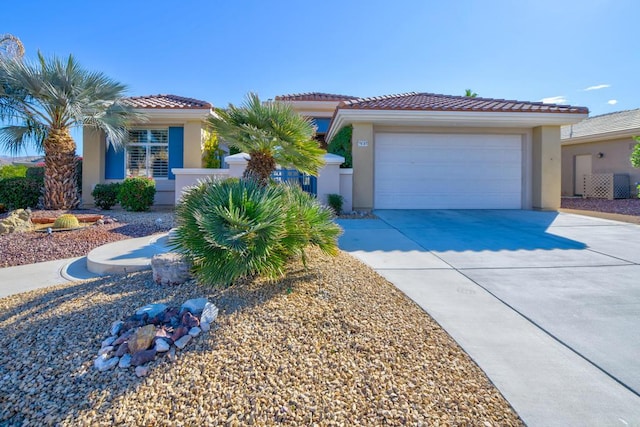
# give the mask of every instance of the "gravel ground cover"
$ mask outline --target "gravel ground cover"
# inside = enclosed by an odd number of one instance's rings
[[[611,213],[635,216],[640,216],[640,198],[626,199],[618,199],[612,200],[589,198],[562,198],[561,203],[561,208],[568,209],[581,210]]]
[[[181,286],[166,287],[155,285],[149,272],[68,284],[0,299],[0,425],[162,425],[173,426],[198,425],[430,425],[512,426],[523,423],[478,367],[430,317],[392,285],[344,252],[332,259],[312,249],[307,270],[298,262],[289,264],[287,278],[272,285],[250,280],[216,292],[189,282]],[[155,302],[178,305],[188,298],[204,297],[218,305],[221,313],[211,331],[192,340],[173,363],[162,357],[153,362],[148,376],[139,379],[132,371],[117,370],[100,373],[93,368],[93,360],[112,322],[125,317],[144,304]]]
[[[94,210],[74,210],[70,211],[32,211],[32,218],[54,218],[64,213],[72,213],[80,216],[98,214],[117,219],[114,223],[88,227],[76,230],[64,232],[56,232],[49,235],[39,232],[17,233],[0,235],[0,267],[5,267],[21,265],[87,255],[89,251],[104,244],[129,238],[141,237],[167,231],[173,226],[174,218],[172,210],[162,210],[146,212],[129,212],[121,210],[106,211]]]

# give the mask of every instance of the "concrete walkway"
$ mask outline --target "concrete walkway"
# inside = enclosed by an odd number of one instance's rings
[[[379,220],[341,220],[345,232],[340,241],[340,247],[370,266],[404,292],[433,317],[465,350],[483,370],[529,426],[640,426],[640,263],[640,226],[564,213],[521,211],[377,211]]]

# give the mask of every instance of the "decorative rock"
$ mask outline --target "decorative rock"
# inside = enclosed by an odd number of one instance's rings
[[[166,352],[170,350],[171,346],[165,339],[160,338],[155,340],[155,347],[156,352]]]
[[[102,219],[98,219],[95,223],[97,226],[101,226],[105,224],[104,220]]]
[[[118,357],[109,358],[107,354],[102,354],[97,357],[94,362],[94,366],[98,371],[103,372],[111,369],[118,365],[119,361]]]
[[[176,285],[184,283],[191,278],[190,269],[190,265],[182,255],[172,252],[171,252],[154,255],[151,260],[151,265],[153,273],[153,279],[157,284],[168,285]]]
[[[163,219],[161,218],[157,218],[154,222],[156,226],[161,227],[163,224]]]
[[[135,372],[136,376],[141,377],[142,377],[147,375],[149,371],[149,367],[145,366],[138,366],[135,368]]]
[[[198,298],[194,299],[191,299],[182,304],[181,308],[180,313],[185,313],[183,312],[188,311],[195,315],[199,315],[203,312],[204,308],[208,302],[206,298]]]
[[[117,336],[121,331],[124,324],[124,322],[122,321],[117,321],[113,322],[110,330],[110,334],[113,336]]]
[[[129,330],[123,334],[117,339],[112,343],[115,346],[117,346],[125,342],[130,339],[134,332],[134,330]]]
[[[171,347],[171,348],[167,354],[167,356],[170,362],[175,362],[177,359],[176,353],[176,349],[175,347]]]
[[[104,220],[103,218],[103,223],[106,224],[112,224],[113,222],[114,221],[110,218],[105,218]]]
[[[115,356],[120,357],[124,356],[125,354],[129,352],[128,344],[125,342],[121,344],[120,344],[116,350],[115,355]]]
[[[133,335],[128,341],[128,346],[131,353],[135,354],[140,351],[148,349],[151,345],[156,333],[156,327],[153,325],[147,325],[137,330]]]
[[[157,329],[155,334],[156,340],[156,342],[158,338],[162,338],[171,339],[171,334],[164,328],[166,327],[162,327],[158,329]]]
[[[199,327],[194,327],[189,330],[188,335],[195,338],[196,337],[201,333],[202,329]]]
[[[156,349],[154,349],[139,351],[133,354],[131,360],[131,365],[138,366],[148,362],[154,360],[156,353]]]
[[[176,341],[185,335],[188,334],[188,330],[186,327],[182,326],[177,328],[176,328],[171,336],[171,340],[174,342]]]
[[[100,349],[98,353],[99,355],[108,354],[114,350],[114,346],[105,346]]]
[[[117,338],[116,336],[112,336],[102,341],[101,346],[101,348],[108,347],[106,346],[111,346],[113,343]]]
[[[200,322],[198,318],[189,312],[187,310],[182,316],[181,324],[186,327],[190,328],[198,326]]]
[[[187,334],[183,336],[174,343],[177,348],[179,349],[183,349],[188,343],[192,338],[192,336]]]
[[[28,209],[18,209],[13,211],[4,219],[0,223],[0,235],[5,234],[19,232],[24,232],[28,231],[32,228],[31,215],[31,211]]]
[[[207,302],[202,312],[200,320],[201,324],[205,323],[210,324],[215,321],[218,315],[219,310],[213,303]]]
[[[158,303],[159,304],[149,304],[142,307],[136,310],[135,314],[138,316],[143,316],[141,315],[147,314],[149,318],[152,318],[163,312],[167,309],[167,305]]]
[[[207,332],[211,329],[211,327],[209,323],[202,323],[201,322],[200,327],[202,330],[202,331]]]
[[[131,366],[131,362],[132,356],[129,354],[124,354],[120,359],[119,364],[118,362],[118,367],[121,368],[125,369],[130,367]]]

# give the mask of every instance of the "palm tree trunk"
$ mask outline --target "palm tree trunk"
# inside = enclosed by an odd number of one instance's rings
[[[44,193],[44,209],[72,209],[78,206],[79,202],[75,179],[76,169],[76,146],[74,141],[69,134],[69,129],[50,129],[48,134],[44,142],[45,162]]]
[[[253,179],[257,180],[263,186],[267,185],[270,179],[271,173],[276,169],[276,163],[274,158],[268,153],[258,151],[250,153],[250,159],[243,174],[244,178]]]

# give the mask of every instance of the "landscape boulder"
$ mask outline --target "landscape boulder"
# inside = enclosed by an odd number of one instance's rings
[[[33,225],[31,221],[31,211],[28,209],[18,209],[13,211],[4,219],[0,223],[0,235],[11,233],[19,232],[23,232],[30,231]]]
[[[151,263],[153,274],[153,278],[156,283],[164,285],[177,285],[187,282],[191,277],[189,263],[185,260],[183,256],[177,253],[171,252],[159,254],[153,256]]]

